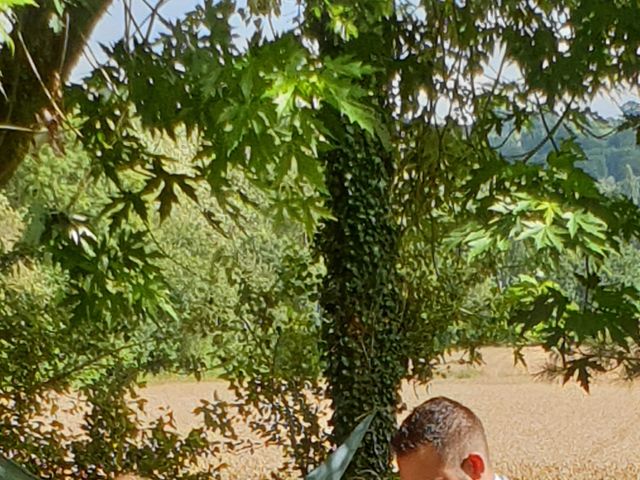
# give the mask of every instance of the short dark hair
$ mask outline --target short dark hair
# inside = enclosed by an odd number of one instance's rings
[[[431,445],[441,455],[445,462],[452,463],[463,453],[463,449],[471,447],[484,449],[484,454],[488,456],[488,451],[485,433],[481,421],[470,409],[455,401],[445,397],[434,397],[417,406],[413,411],[404,421],[392,440],[391,445],[394,452],[398,457],[409,453],[424,445]]]

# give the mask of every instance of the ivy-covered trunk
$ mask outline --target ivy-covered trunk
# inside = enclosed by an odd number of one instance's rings
[[[354,127],[344,125],[346,133],[341,147],[327,155],[326,171],[331,210],[336,219],[323,227],[319,245],[327,263],[327,272],[321,301],[327,319],[323,332],[326,349],[326,377],[333,408],[333,441],[341,444],[364,414],[375,409],[378,413],[350,468],[348,478],[374,478],[387,476],[389,462],[389,442],[395,428],[395,410],[399,385],[404,371],[405,362],[402,350],[400,304],[395,269],[397,256],[398,228],[393,219],[390,200],[393,165],[380,144]]]

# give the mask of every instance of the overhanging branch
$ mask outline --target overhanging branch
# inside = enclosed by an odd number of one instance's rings
[[[60,95],[60,90],[79,58],[85,46],[85,39],[89,37],[97,22],[111,4],[113,0],[87,0],[67,7],[66,18],[66,28],[57,33],[48,25],[53,12],[52,2],[40,0],[38,8],[25,7],[19,10],[16,24],[12,36],[16,44],[23,44],[25,48],[17,48],[15,54],[4,48],[0,53],[0,70],[4,89],[8,98],[0,97],[0,123],[17,127],[11,130],[5,129],[0,131],[0,188],[7,183],[27,153],[33,136],[32,131],[38,114],[51,103],[51,99]]]

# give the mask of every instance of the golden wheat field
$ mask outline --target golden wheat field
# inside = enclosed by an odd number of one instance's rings
[[[486,365],[478,369],[465,366],[453,366],[447,378],[435,380],[426,388],[414,388],[408,384],[403,390],[403,398],[410,408],[431,395],[446,395],[464,403],[476,412],[485,425],[496,471],[514,480],[580,479],[585,480],[640,479],[640,386],[622,382],[614,376],[598,379],[588,395],[578,385],[537,381],[531,374],[540,370],[545,361],[545,355],[538,349],[529,349],[526,354],[529,371],[521,366],[514,367],[512,350],[503,348],[489,348],[482,351]]]
[[[431,382],[428,386],[409,384],[403,386],[402,397],[409,409],[433,395],[445,395],[460,401],[474,410],[483,421],[488,435],[495,471],[514,480],[535,480],[562,479],[581,480],[640,479],[640,386],[622,382],[611,376],[597,380],[588,395],[575,384],[561,385],[557,382],[536,380],[532,373],[539,370],[546,357],[541,351],[533,348],[526,351],[527,367],[514,367],[512,351],[504,348],[487,348],[482,351],[485,364],[477,368],[458,364],[452,359],[443,370],[444,376]],[[149,401],[150,412],[166,406],[172,410],[180,430],[198,426],[191,412],[201,398],[212,398],[214,390],[221,399],[232,399],[223,382],[174,382],[151,383],[142,393]],[[246,426],[238,424],[238,433],[257,442],[253,449],[226,456],[223,460],[228,464],[225,475],[228,479],[263,479],[280,465],[282,454],[277,446],[262,447]]]

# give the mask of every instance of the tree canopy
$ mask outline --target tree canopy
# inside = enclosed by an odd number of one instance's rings
[[[175,22],[163,18],[159,3],[144,20],[129,16],[125,39],[103,47],[109,59],[76,85],[65,81],[93,26],[111,1],[41,1],[34,7],[11,1],[9,41],[0,49],[1,88],[0,181],[5,187],[2,257],[2,379],[0,422],[17,426],[0,449],[51,476],[70,469],[83,478],[110,478],[127,470],[163,478],[208,478],[190,468],[207,449],[207,431],[216,430],[233,444],[222,402],[202,406],[203,428],[192,431],[183,444],[160,418],[151,429],[142,428],[125,397],[145,375],[164,369],[200,373],[209,368],[230,381],[243,401],[239,412],[260,411],[257,427],[267,438],[286,443],[293,463],[302,476],[314,467],[326,445],[317,410],[305,393],[326,394],[332,405],[332,443],[342,443],[365,413],[378,412],[346,476],[389,476],[389,439],[395,426],[398,387],[404,378],[428,380],[438,356],[451,348],[470,348],[499,337],[519,347],[534,340],[559,356],[556,373],[588,387],[591,373],[622,366],[629,376],[639,373],[640,282],[620,270],[633,255],[640,228],[637,185],[637,118],[631,114],[609,130],[583,105],[615,85],[637,85],[640,7],[635,1],[333,0],[294,2],[208,0]],[[62,432],[44,433],[34,422],[51,391],[80,391],[94,408],[84,419],[88,440],[67,439]],[[290,29],[276,32],[271,21],[285,10],[296,11]],[[34,133],[46,133],[50,146],[39,153],[30,147]],[[254,32],[245,42],[238,40],[239,24]],[[153,38],[151,23],[162,22],[166,31]],[[186,341],[176,350],[175,337]]]

